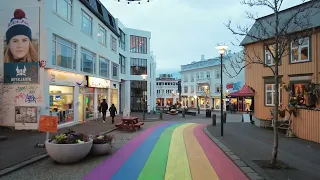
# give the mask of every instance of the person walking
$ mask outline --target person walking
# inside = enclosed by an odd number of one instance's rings
[[[117,113],[117,110],[114,104],[113,103],[109,109],[110,115],[112,118],[112,124],[114,124],[114,118]]]
[[[108,109],[108,105],[105,98],[104,100],[103,98],[103,100],[100,105],[99,109],[100,113],[101,111],[103,116],[102,119],[103,117],[103,123],[105,123],[106,115],[106,113]]]

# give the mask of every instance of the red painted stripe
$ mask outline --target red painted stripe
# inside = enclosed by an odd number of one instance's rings
[[[245,175],[229,158],[208,136],[203,132],[204,127],[206,127],[206,125],[200,125],[195,128],[194,129],[194,134],[205,153],[212,166],[221,180],[248,180],[248,179]]]

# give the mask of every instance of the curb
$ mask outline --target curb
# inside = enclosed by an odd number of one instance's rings
[[[236,155],[226,146],[219,140],[212,135],[208,130],[206,126],[204,129],[205,134],[224,152],[229,158],[229,159],[233,161],[235,165],[237,165],[242,172],[251,180],[266,180],[260,174],[255,171],[247,164]]]
[[[1,177],[8,174],[13,172],[23,167],[31,164],[46,158],[49,156],[47,153],[45,153],[40,155],[39,155],[27,160],[14,165],[1,170],[0,171],[0,177]],[[117,127],[100,133],[101,134],[105,134],[109,133],[118,129]]]

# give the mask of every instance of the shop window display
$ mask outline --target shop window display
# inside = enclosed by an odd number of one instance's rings
[[[73,91],[73,87],[59,86],[51,86],[49,87],[50,95],[50,115],[53,116],[58,116],[58,123],[60,124],[74,121],[74,110],[73,103],[74,99]]]

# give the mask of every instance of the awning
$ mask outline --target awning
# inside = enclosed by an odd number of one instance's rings
[[[239,91],[232,93],[231,93],[227,96],[234,97],[243,97],[254,96],[254,90],[250,87],[245,84]]]

